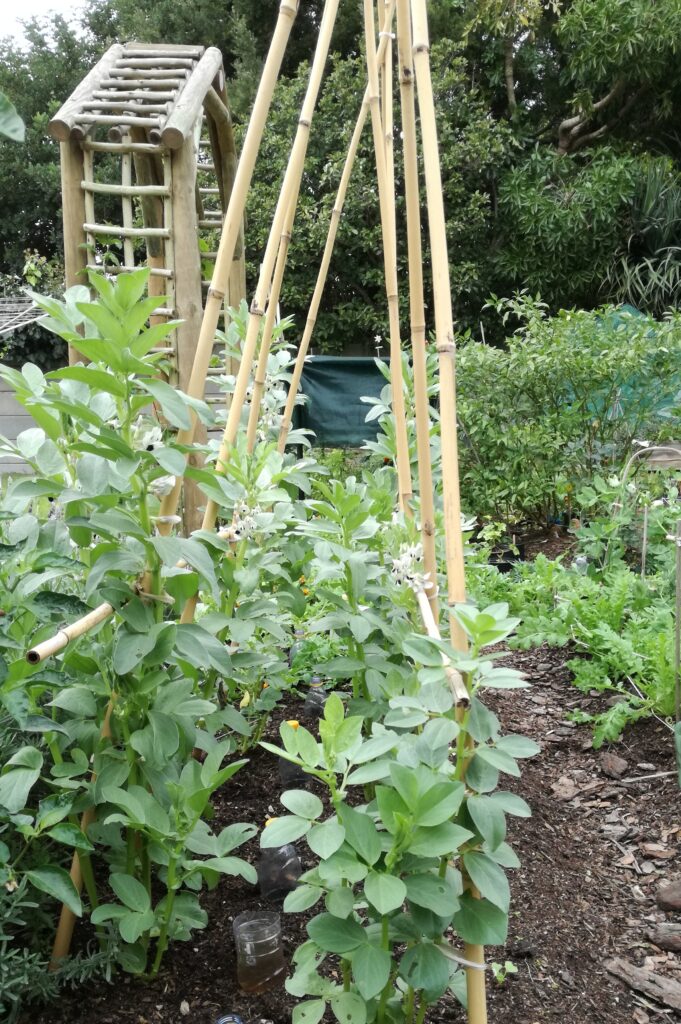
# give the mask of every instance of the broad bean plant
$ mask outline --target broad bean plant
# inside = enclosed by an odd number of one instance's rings
[[[317,1024],[329,1004],[339,1022],[423,1022],[426,1010],[449,989],[465,1000],[464,954],[456,945],[456,935],[466,943],[501,944],[506,938],[510,895],[505,869],[520,865],[506,838],[506,815],[529,816],[529,807],[519,796],[498,788],[500,775],[520,776],[517,760],[537,753],[536,743],[521,736],[501,736],[499,720],[479,699],[485,688],[513,688],[525,685],[518,672],[495,664],[483,647],[502,640],[518,625],[503,604],[480,611],[472,607],[458,614],[472,645],[465,660],[447,645],[406,633],[395,669],[372,676],[373,697],[386,712],[378,716],[352,712],[358,703],[351,699],[347,709],[338,693],[327,698],[318,736],[285,722],[281,727],[282,747],[262,744],[320,781],[328,790],[330,814],[319,797],[306,791],[288,791],[280,799],[288,812],[268,824],[260,839],[265,848],[304,838],[319,864],[302,876],[299,887],[286,898],[285,911],[297,912],[322,903],[323,909],[308,925],[309,940],[298,949],[288,991],[304,999],[294,1011],[294,1024]],[[464,671],[473,695],[470,710],[458,715],[442,667],[443,652]],[[340,963],[340,973],[324,966],[329,957]]]

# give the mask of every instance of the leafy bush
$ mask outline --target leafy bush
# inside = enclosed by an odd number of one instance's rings
[[[524,519],[543,522],[576,507],[575,492],[596,473],[608,474],[626,462],[633,439],[665,437],[674,426],[663,414],[680,387],[681,317],[673,313],[662,322],[607,306],[595,311],[571,310],[549,318],[542,303],[522,294],[512,301],[499,300],[499,309],[520,319],[522,325],[502,350],[464,339],[458,354],[458,414],[461,427],[462,497],[467,509],[508,523]]]

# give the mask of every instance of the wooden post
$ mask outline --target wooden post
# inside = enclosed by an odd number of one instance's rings
[[[197,166],[192,135],[183,145],[172,153],[172,178],[173,238],[175,304],[182,321],[176,329],[177,366],[179,387],[183,392],[188,390],[196,352],[197,340],[202,323],[201,282],[201,266],[199,250],[199,232],[195,196]],[[184,492],[184,526],[187,536],[200,525],[201,515],[197,509],[203,498],[192,480],[186,478]]]
[[[369,102],[371,112],[382,228],[386,290],[388,304],[390,339],[390,358],[392,401],[396,438],[396,456],[400,507],[405,515],[412,516],[410,504],[412,494],[411,473],[403,386],[402,357],[400,335],[394,195],[394,191],[389,193],[389,176],[386,161],[385,139],[379,105],[380,101],[378,71],[374,41],[374,11],[373,0],[364,0],[367,69],[369,82]]]
[[[313,333],[327,277],[350,179],[369,108],[369,90],[366,89],[346,157],[330,222],[323,255],[297,355],[279,434],[278,445],[279,453],[284,451],[291,426],[296,397],[299,389],[305,360]],[[384,24],[384,29],[389,30],[392,24],[394,0],[390,1],[389,8],[389,16]],[[382,60],[387,36],[380,39],[377,55],[377,62]]]
[[[86,238],[83,226],[86,220],[85,205],[85,194],[80,184],[85,177],[83,152],[79,143],[70,140],[60,143],[62,203],[65,271],[65,283],[67,288],[78,284],[87,285],[86,267],[88,262],[88,253],[85,246]],[[68,352],[70,366],[82,360],[82,356],[70,345]]]
[[[427,385],[425,304],[424,300],[422,239],[421,233],[418,162],[411,32],[409,0],[397,0],[397,26],[406,208],[411,339],[415,402],[421,535],[424,557],[424,567],[432,586],[427,592],[434,620],[439,623],[438,598],[438,584],[435,537],[435,518],[430,439],[431,421]]]
[[[274,34],[250,119],[236,174],[232,195],[224,223],[212,279],[207,298],[187,393],[194,398],[203,398],[206,379],[222,304],[228,289],[234,256],[242,229],[244,209],[253,171],[273,93],[288,39],[298,7],[298,0],[282,0]],[[172,516],[177,512],[182,481],[178,480],[172,492],[162,500],[160,516]],[[191,428],[179,432],[177,438],[178,444],[190,444],[193,440],[197,419],[193,411]],[[167,534],[171,529],[170,523],[159,524],[159,532]]]

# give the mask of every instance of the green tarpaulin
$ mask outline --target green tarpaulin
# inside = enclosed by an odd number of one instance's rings
[[[386,382],[372,357],[312,356],[305,361],[300,389],[306,399],[304,405],[297,407],[294,426],[298,428],[304,427],[314,431],[316,438],[312,443],[332,447],[360,447],[365,440],[375,440],[379,429],[376,421],[364,422],[371,405],[361,402],[361,397],[370,396],[378,398]]]

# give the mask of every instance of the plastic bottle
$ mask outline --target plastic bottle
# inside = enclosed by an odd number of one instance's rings
[[[325,690],[323,680],[317,676],[313,676],[310,681],[309,689],[304,702],[302,716],[311,719],[318,719],[322,717],[324,713],[324,706],[328,695]]]
[[[233,922],[233,930],[237,954],[237,978],[240,989],[246,994],[258,994],[283,984],[286,968],[281,943],[281,924],[279,914],[265,911],[248,911],[239,915]]]
[[[284,789],[295,788],[306,788],[309,782],[309,778],[300,766],[289,761],[282,757],[278,757],[278,775]]]
[[[305,635],[305,630],[294,630],[294,641],[291,646],[289,652],[289,667],[291,667],[297,654],[299,653],[303,646],[302,641]]]
[[[296,888],[297,882],[302,872],[302,865],[295,846],[290,843],[283,846],[263,850],[257,866],[257,876],[261,894],[265,900],[275,903],[281,903],[289,892]]]

